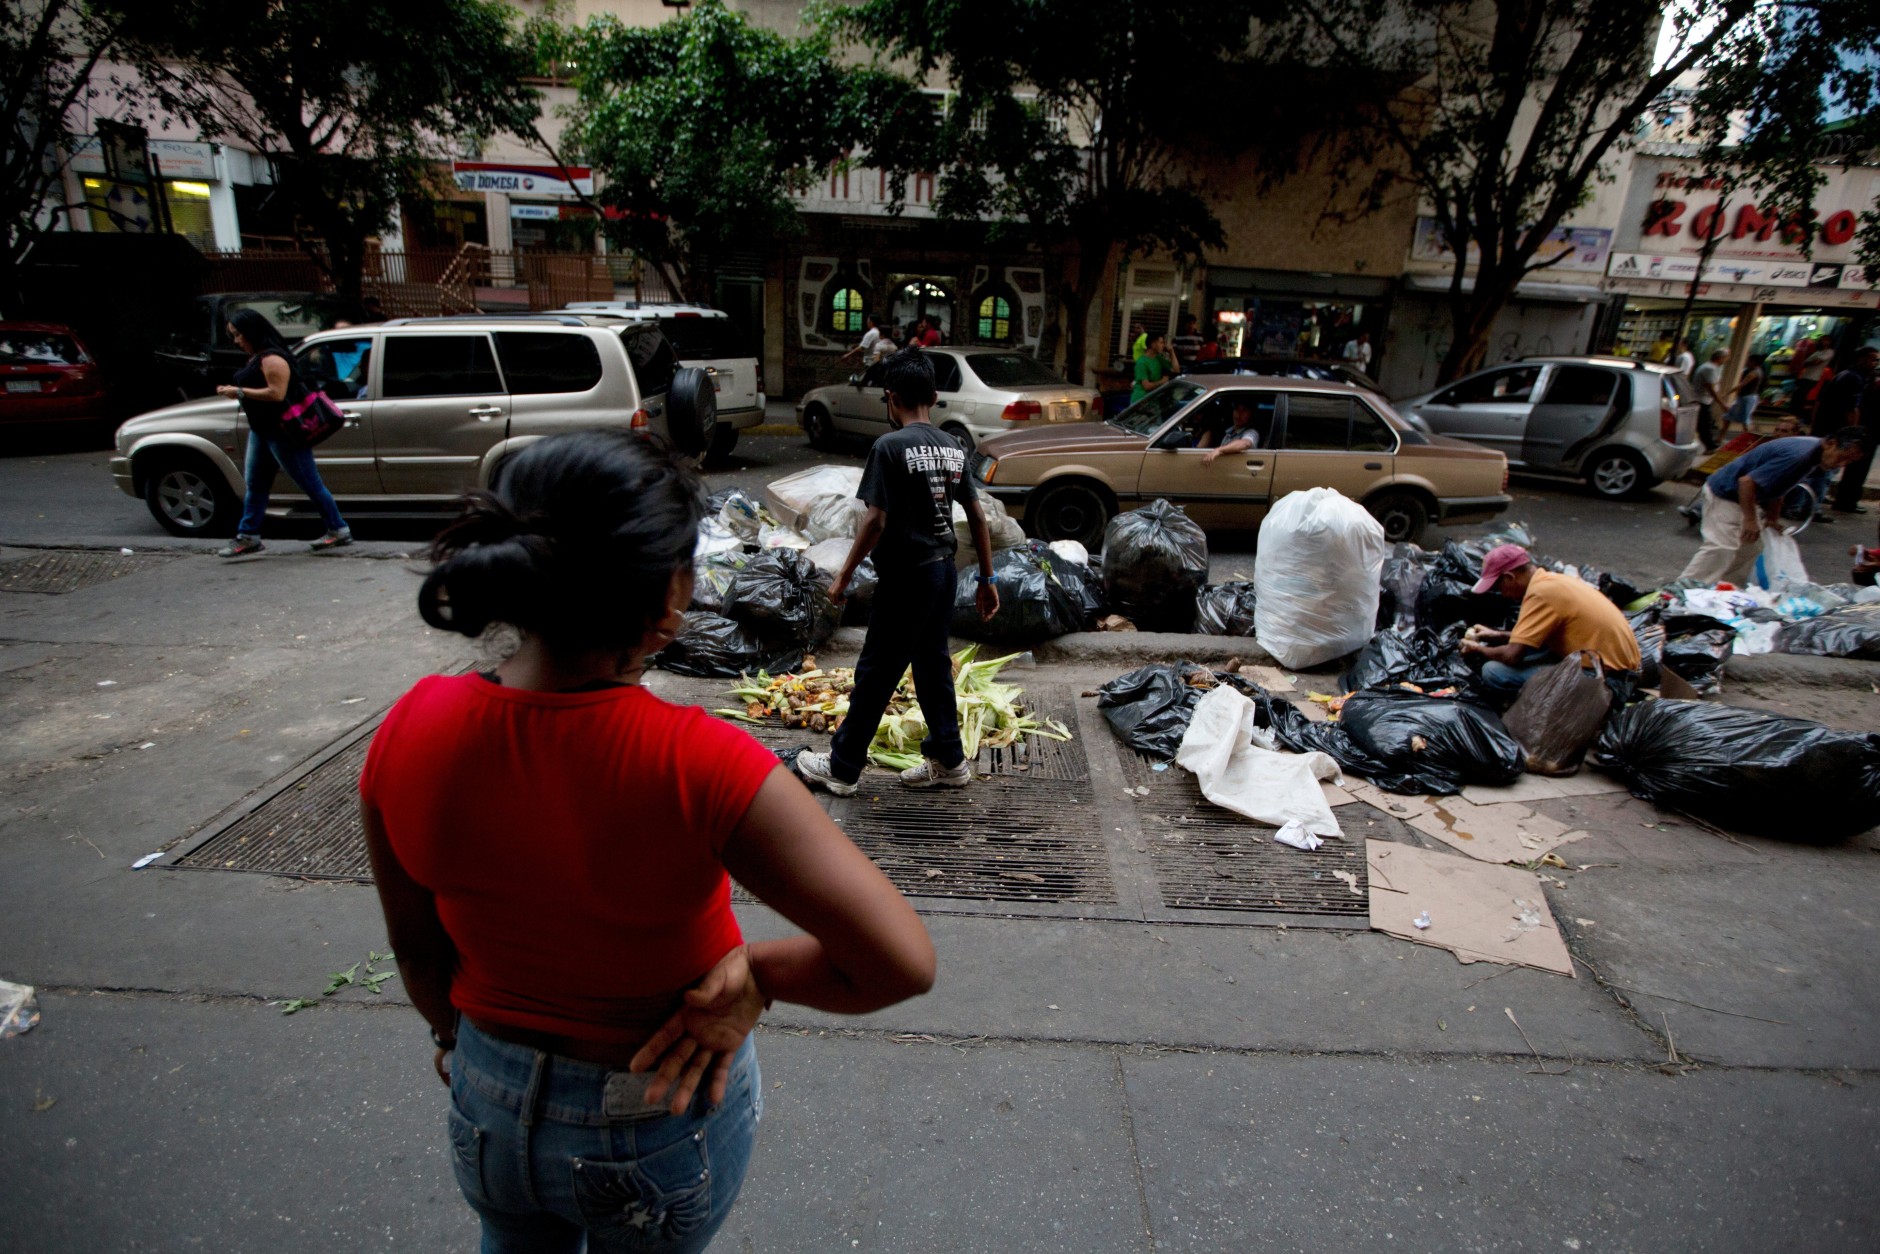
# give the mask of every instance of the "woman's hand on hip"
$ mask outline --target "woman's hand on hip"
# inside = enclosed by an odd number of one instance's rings
[[[764,1010],[764,997],[752,970],[747,946],[741,945],[728,952],[695,986],[684,993],[684,1003],[645,1044],[630,1062],[630,1071],[657,1071],[645,1092],[646,1101],[657,1104],[671,1094],[668,1110],[681,1114],[690,1104],[701,1080],[710,1072],[709,1093],[713,1105],[722,1102],[729,1084],[732,1061]]]

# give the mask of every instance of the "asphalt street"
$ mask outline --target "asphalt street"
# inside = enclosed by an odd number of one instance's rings
[[[1157,893],[1130,769],[1086,692],[1127,663],[1046,662],[1013,675],[1030,690],[1060,693],[1087,759],[1087,778],[1048,795],[1102,816],[1058,833],[1101,850],[1105,876],[1084,906],[916,898],[940,952],[941,980],[929,996],[855,1020],[779,1005],[758,1032],[766,1104],[760,1146],[738,1207],[714,1249],[747,1251],[1870,1250],[1880,1245],[1880,990],[1880,837],[1818,848],[1721,832],[1615,793],[1535,803],[1538,813],[1587,832],[1540,884],[1574,959],[1574,976],[1474,963],[1353,926],[1247,924],[1174,910]],[[374,893],[362,883],[133,862],[191,840],[361,730],[420,676],[474,662],[479,646],[424,629],[414,613],[415,562],[383,559],[422,548],[426,525],[362,522],[354,550],[313,556],[288,545],[230,564],[168,537],[109,481],[102,450],[44,448],[0,458],[0,563],[54,544],[105,548],[111,576],[62,593],[0,592],[0,977],[40,987],[41,1024],[0,1044],[0,1249],[282,1251],[474,1248],[476,1226],[454,1187],[428,1041],[397,984],[318,997],[327,978],[386,945]],[[1516,511],[1547,552],[1651,580],[1675,574],[1695,543],[1674,512],[1688,488],[1615,507],[1571,487],[1518,482]],[[1807,657],[1733,662],[1723,699],[1797,712],[1846,728],[1880,727],[1879,667]],[[712,480],[754,486],[811,460],[799,439],[760,436]],[[1389,813],[1348,806],[1350,831],[1432,846]],[[1221,537],[1215,576],[1251,573],[1251,537]],[[1846,522],[1803,536],[1809,560],[1831,570]],[[759,904],[738,904],[747,935],[779,935],[787,925]],[[673,699],[696,699],[711,686],[657,674],[648,683]],[[302,996],[320,1004],[289,1017],[279,1003]]]

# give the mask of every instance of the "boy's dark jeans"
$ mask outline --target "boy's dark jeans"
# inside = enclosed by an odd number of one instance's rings
[[[868,630],[858,663],[848,713],[832,741],[831,766],[836,777],[848,783],[858,779],[868,759],[868,749],[894,691],[911,663],[916,693],[929,733],[922,745],[922,754],[949,768],[960,765],[964,757],[959,734],[956,701],[948,644],[957,579],[954,561],[942,559],[919,566],[881,569],[873,601]]]

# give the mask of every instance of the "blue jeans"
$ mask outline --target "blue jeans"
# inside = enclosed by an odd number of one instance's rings
[[[746,1175],[762,1105],[761,1077],[751,1037],[740,1047],[724,1103],[713,1110],[703,1088],[686,1114],[674,1116],[640,1099],[649,1074],[637,1075],[570,1060],[488,1036],[464,1018],[451,1064],[451,1103],[448,1126],[455,1177],[466,1199],[482,1220],[482,1254],[579,1254],[584,1245],[593,1254],[633,1251],[703,1251],[728,1216]]]
[[[268,438],[251,429],[247,445],[244,470],[245,486],[244,510],[236,532],[243,537],[259,538],[277,469],[285,470],[289,477],[314,503],[329,531],[345,530],[346,525],[331,494],[320,478],[311,449]]]
[[[831,742],[832,774],[846,782],[856,782],[867,762],[869,748],[894,691],[911,665],[915,689],[928,734],[922,745],[923,755],[950,769],[964,761],[948,643],[958,576],[953,560],[940,560],[913,567],[880,567],[865,641],[857,663],[849,711]]]
[[[1491,660],[1483,663],[1480,677],[1482,685],[1493,697],[1511,699],[1518,695],[1528,681],[1541,670],[1558,662],[1560,658],[1544,650],[1530,650],[1518,663],[1505,663]]]

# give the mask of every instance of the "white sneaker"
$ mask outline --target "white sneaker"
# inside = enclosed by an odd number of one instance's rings
[[[856,793],[859,784],[842,781],[833,774],[831,755],[825,752],[805,752],[798,755],[795,768],[805,780],[816,785],[837,796],[850,796]]]
[[[954,768],[947,768],[930,758],[925,758],[919,765],[900,772],[900,780],[905,787],[922,789],[936,787],[948,787],[957,788],[967,786],[973,779],[970,766],[964,761]]]

